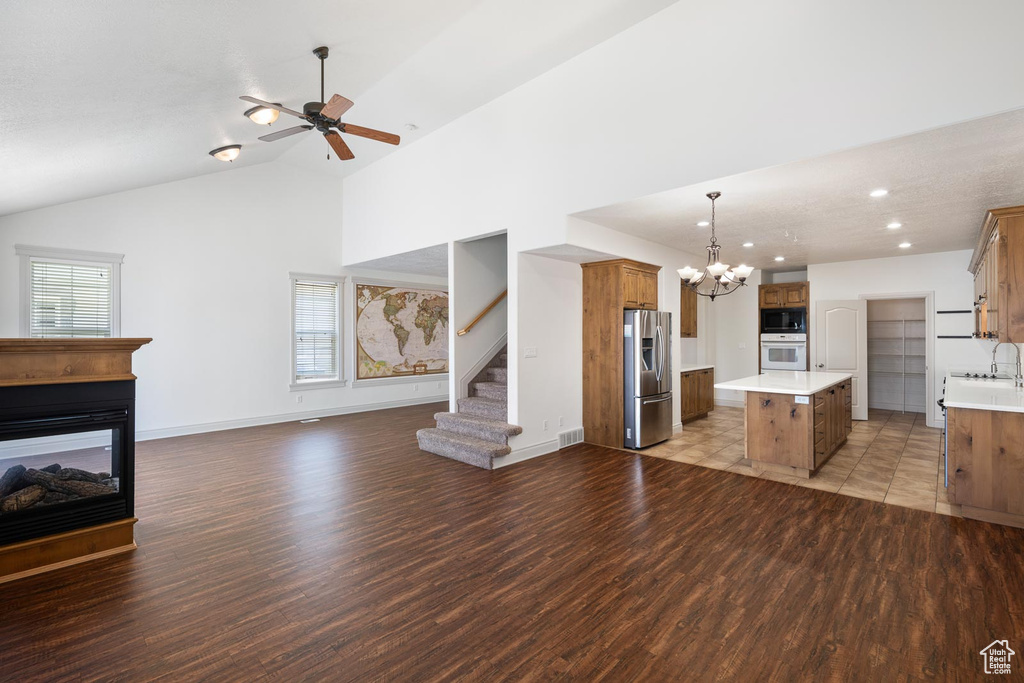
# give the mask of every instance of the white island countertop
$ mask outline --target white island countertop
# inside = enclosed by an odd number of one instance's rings
[[[1001,380],[989,379],[965,379],[947,375],[945,390],[945,407],[950,408],[962,408],[1024,413],[1024,389],[1016,388],[1012,379]]]
[[[714,369],[714,364],[705,364],[701,365],[697,364],[693,364],[691,365],[683,365],[679,368],[679,372],[683,373],[688,372],[700,370],[710,369]]]
[[[808,372],[796,371],[770,371],[763,374],[714,384],[715,389],[751,392],[758,392],[797,395],[811,395],[828,387],[852,377],[850,374],[812,371]]]

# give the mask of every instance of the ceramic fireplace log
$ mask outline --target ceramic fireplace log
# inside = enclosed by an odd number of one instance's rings
[[[39,485],[32,485],[5,497],[0,502],[0,513],[9,513],[14,512],[28,508],[43,500],[47,493],[47,489]]]
[[[0,478],[0,498],[7,496],[15,491],[25,486],[21,483],[22,477],[26,470],[25,466],[19,465],[14,465],[6,470],[6,471]]]
[[[22,476],[26,480],[34,484],[41,485],[49,490],[70,495],[85,497],[103,495],[115,492],[113,488],[102,484],[70,479],[61,479],[56,475],[29,468]]]

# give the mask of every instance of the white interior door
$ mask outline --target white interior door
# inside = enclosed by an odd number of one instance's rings
[[[858,420],[866,420],[868,415],[867,372],[867,300],[824,300],[817,302],[815,313],[816,322],[815,357],[815,369],[820,371],[852,373],[852,418]]]

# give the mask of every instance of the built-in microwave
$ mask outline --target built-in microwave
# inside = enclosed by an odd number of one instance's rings
[[[767,308],[761,310],[760,334],[807,334],[807,310],[804,306],[797,308]]]

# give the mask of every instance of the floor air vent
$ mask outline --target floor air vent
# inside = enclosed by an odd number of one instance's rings
[[[584,433],[582,428],[579,428],[571,430],[565,431],[558,434],[559,448],[560,449],[582,442]]]

